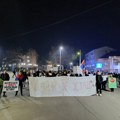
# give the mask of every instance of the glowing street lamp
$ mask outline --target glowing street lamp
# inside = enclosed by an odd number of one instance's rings
[[[72,61],[71,63],[70,61],[70,65],[73,65]]]
[[[70,70],[73,64],[72,62],[68,63],[70,64]]]
[[[78,53],[77,51],[77,56],[79,56],[79,67],[81,64],[81,49]]]
[[[61,45],[59,49],[60,49],[60,71],[61,69],[61,60],[62,62],[61,57],[61,52],[63,49],[63,47]]]

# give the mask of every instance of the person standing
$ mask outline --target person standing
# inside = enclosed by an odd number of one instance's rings
[[[16,77],[16,81],[17,79],[19,81],[20,93],[21,91],[21,96],[23,96],[23,87],[24,75],[23,76],[22,71],[19,71]],[[17,96],[18,92],[17,90],[15,96]]]
[[[107,75],[103,74],[103,78],[102,85],[102,90],[103,90],[107,91],[106,86],[106,85],[108,81]]]
[[[3,81],[1,77],[1,74],[0,77],[0,99],[1,97],[3,86]]]
[[[111,92],[114,92],[114,89],[118,87],[117,86],[116,78],[115,74],[110,74],[110,76],[108,76],[108,84],[109,82],[108,87],[110,88]]]
[[[103,79],[101,73],[98,71],[96,74],[96,88],[97,96],[100,95],[98,96],[102,96],[102,83]]]
[[[26,70],[25,70],[22,72],[23,76],[23,84],[24,88],[27,82],[26,81],[28,80],[28,76]]]
[[[13,79],[15,75],[16,78],[16,69],[14,69],[13,72],[13,77],[12,75]]]
[[[9,81],[10,77],[6,70],[1,74],[1,79],[4,81]],[[3,90],[3,97],[7,97],[5,90],[4,92]]]

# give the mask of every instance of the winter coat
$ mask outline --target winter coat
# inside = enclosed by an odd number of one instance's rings
[[[102,84],[103,79],[102,75],[96,75],[96,84]]]
[[[24,80],[24,76],[21,74],[22,75],[18,74],[16,77],[16,80],[23,81]]]
[[[9,81],[10,77],[8,73],[2,73],[1,76],[2,80],[5,81]]]

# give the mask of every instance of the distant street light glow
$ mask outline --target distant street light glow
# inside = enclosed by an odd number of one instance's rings
[[[70,65],[73,65],[72,61],[71,63],[70,61]]]
[[[33,65],[37,67],[39,65],[35,64]]]
[[[30,61],[31,60],[27,60],[28,64]]]
[[[62,45],[61,47],[60,45],[60,71],[61,69],[61,60],[62,62],[61,57],[61,52],[63,49]]]
[[[73,62],[72,64],[72,62],[68,63],[70,64],[70,69],[72,69]]]
[[[29,63],[28,65],[31,66],[33,64]]]
[[[61,65],[57,64],[57,68],[58,67]]]
[[[13,65],[9,64],[9,68],[10,67]]]
[[[77,52],[77,54],[79,57],[79,67],[81,64],[81,50]]]
[[[80,52],[77,52],[78,57],[80,54]]]
[[[60,46],[60,50],[63,50],[63,48],[64,47]]]

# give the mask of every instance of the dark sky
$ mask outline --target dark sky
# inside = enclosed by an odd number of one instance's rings
[[[46,56],[51,48],[51,46],[67,45],[72,47],[77,50],[81,49],[84,53],[88,52],[93,49],[104,46],[109,46],[114,48],[120,51],[120,0],[62,0],[6,0],[1,0],[0,3],[0,46],[7,49],[21,47],[25,49],[31,48],[35,48],[41,56]]]

